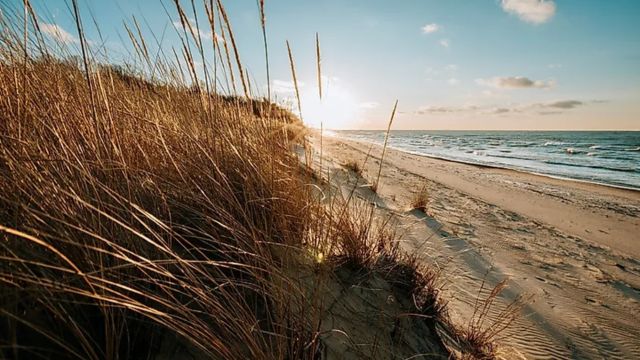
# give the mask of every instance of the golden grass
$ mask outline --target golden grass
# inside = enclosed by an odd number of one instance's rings
[[[21,18],[19,9],[3,14],[0,41],[0,316],[0,356],[11,358],[75,358],[88,359],[147,358],[177,350],[198,357],[233,359],[318,359],[323,344],[318,330],[324,315],[312,282],[300,278],[297,269],[323,264],[330,272],[345,266],[378,273],[413,297],[414,310],[434,322],[447,319],[435,285],[436,274],[402,252],[388,226],[373,221],[373,211],[359,209],[350,199],[323,204],[307,174],[293,150],[305,145],[305,129],[297,116],[266,101],[251,99],[229,20],[221,1],[204,3],[210,28],[231,39],[237,69],[233,70],[227,45],[215,47],[214,75],[199,79],[193,58],[204,51],[199,29],[193,30],[179,1],[174,1],[183,26],[182,57],[151,59],[141,34],[128,31],[140,64],[150,64],[154,76],[142,77],[127,68],[96,63],[84,37],[77,1],[72,1],[83,55],[77,60],[56,52],[38,31],[25,40],[19,34],[20,23],[30,21],[37,30],[37,16]],[[240,74],[244,97],[217,94],[216,63],[221,65],[235,90],[235,71]],[[260,2],[265,47],[264,3]],[[295,68],[289,47],[291,66],[295,84]],[[187,43],[196,41],[195,54]]]
[[[380,160],[380,164],[378,172],[375,183],[371,187],[372,191],[377,193],[379,189],[379,182],[386,152],[388,141],[389,135],[391,128],[396,112],[398,104],[398,100],[396,100],[388,124],[387,129],[385,133],[385,137]]]
[[[360,163],[352,159],[347,161],[342,165],[346,168],[351,171],[360,176],[362,176],[364,170],[360,164]]]
[[[274,287],[273,280],[284,276],[275,264],[287,260],[273,251],[300,245],[312,211],[305,210],[313,199],[297,175],[297,160],[286,152],[289,143],[287,127],[296,122],[276,110],[266,118],[257,118],[246,105],[237,110],[224,99],[214,99],[214,118],[209,117],[197,94],[167,86],[144,87],[128,83],[105,68],[91,76],[100,85],[96,119],[92,116],[88,86],[76,68],[50,60],[30,62],[29,89],[21,137],[17,135],[15,97],[2,104],[1,176],[0,217],[2,224],[21,233],[3,232],[3,252],[2,281],[16,287],[22,301],[8,317],[17,317],[29,308],[29,303],[57,314],[57,327],[66,331],[48,334],[45,324],[34,324],[43,337],[66,337],[58,342],[79,342],[65,350],[78,354],[92,348],[90,358],[108,357],[109,347],[136,349],[136,339],[129,339],[119,346],[104,341],[123,338],[125,327],[152,321],[180,332],[207,354],[266,356],[265,345],[279,340],[247,325],[264,323],[253,309],[257,306],[268,307],[293,306],[274,299],[282,289]],[[11,81],[15,67],[1,66],[2,93],[22,93],[24,84]],[[287,298],[297,302],[295,284],[287,284]],[[93,354],[96,342],[104,335],[102,352]],[[82,310],[88,302],[98,306],[94,311]],[[269,325],[263,331],[283,333]],[[268,312],[288,314],[284,309],[272,309]],[[37,319],[23,319],[23,326]],[[221,310],[234,307],[233,313]]]
[[[418,192],[414,193],[410,203],[411,210],[412,209],[418,210],[424,213],[427,213],[429,200],[429,195],[425,186],[418,191]]]
[[[9,34],[4,35],[0,52],[0,189],[0,194],[2,313],[3,344],[24,356],[37,354],[94,359],[143,356],[173,333],[203,355],[227,358],[271,358],[302,357],[315,351],[306,315],[289,310],[307,302],[299,284],[288,278],[281,266],[302,252],[301,243],[311,241],[307,230],[316,210],[312,194],[299,175],[298,159],[289,152],[302,126],[293,115],[266,102],[253,102],[206,93],[164,75],[162,82],[150,82],[111,67],[82,60],[82,71],[75,62],[58,61],[49,56],[33,56],[27,60],[25,76],[16,50],[22,46]]]
[[[531,300],[531,296],[518,295],[493,317],[489,317],[489,313],[497,301],[499,296],[507,286],[508,279],[506,278],[500,281],[492,288],[488,288],[489,291],[483,299],[481,296],[483,290],[487,290],[486,278],[491,269],[489,269],[482,282],[475,300],[474,311],[466,326],[458,327],[454,332],[460,343],[463,349],[463,354],[462,359],[491,359],[495,358],[498,351],[496,341],[500,339],[500,335],[518,318],[521,311],[525,306],[527,302]]]

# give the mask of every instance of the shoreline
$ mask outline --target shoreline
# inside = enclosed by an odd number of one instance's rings
[[[617,184],[613,184],[582,179],[572,178],[526,170],[513,167],[506,166],[482,164],[460,160],[442,157],[435,155],[421,153],[409,151],[395,147],[387,146],[391,149],[413,155],[419,156],[462,164],[479,167],[479,168],[496,169],[508,170],[520,173],[538,176],[558,180],[574,182],[600,186],[622,190],[640,193],[640,188],[635,188]],[[383,146],[381,145],[365,141],[364,143],[377,145],[378,146]],[[358,140],[348,139],[354,141]]]
[[[588,241],[640,259],[640,244],[632,244],[635,234],[640,233],[640,192],[636,191],[592,183],[561,179],[515,170],[489,166],[485,167],[461,162],[419,155],[387,147],[385,162],[392,162],[396,167],[400,163],[405,171],[436,181],[491,204],[536,220],[576,236],[584,237]],[[336,137],[335,141],[353,146],[365,154],[372,145],[371,156],[375,155],[382,150],[382,145],[344,138]],[[602,211],[601,207],[618,209],[610,214]],[[632,222],[625,216],[628,212],[635,215]],[[572,197],[579,196],[580,207],[571,205],[578,200]],[[619,209],[631,205],[628,211]],[[594,203],[604,205],[593,207]],[[430,171],[422,171],[430,166]],[[590,219],[589,223],[583,220]]]
[[[409,154],[434,159],[484,168],[509,170],[521,173],[539,176],[559,180],[575,182],[588,184],[623,190],[640,193],[640,187],[638,188],[633,187],[620,184],[615,184],[568,177],[526,170],[513,167],[506,165],[502,166],[498,164],[486,164],[443,157],[441,156],[416,152],[403,149],[388,145],[386,149],[390,149]],[[382,147],[382,145],[374,142],[356,139],[351,138],[339,135],[340,134],[332,130],[330,134],[325,133],[323,136],[344,140]]]

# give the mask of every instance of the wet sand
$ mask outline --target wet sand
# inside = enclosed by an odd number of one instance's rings
[[[455,319],[463,323],[470,317],[483,280],[488,283],[480,297],[493,285],[508,276],[509,285],[489,314],[493,318],[517,296],[531,297],[516,322],[499,339],[504,358],[640,358],[640,256],[640,192],[540,176],[510,170],[482,167],[404,153],[393,149],[387,149],[376,201],[382,214],[391,215],[406,250],[415,254],[425,261],[441,268],[451,311]],[[340,165],[351,159],[363,164],[371,145],[337,138],[325,137],[323,143],[327,175],[337,179],[349,172]],[[382,147],[374,146],[364,168],[363,181],[374,182]],[[427,215],[409,209],[412,196],[423,187],[429,194]]]

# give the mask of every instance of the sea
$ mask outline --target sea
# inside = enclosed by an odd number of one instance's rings
[[[640,190],[640,131],[442,131],[399,131],[390,131],[388,146],[408,153],[479,165],[511,169],[548,176],[596,183],[611,186]],[[360,141],[384,144],[385,131],[351,131],[335,131],[333,135]]]

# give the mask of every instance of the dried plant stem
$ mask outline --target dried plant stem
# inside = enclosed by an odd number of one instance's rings
[[[374,184],[373,189],[376,193],[378,190],[379,182],[383,165],[384,159],[386,152],[390,130],[394,119],[398,103],[398,100],[396,100],[391,115],[390,120],[389,120],[385,134],[385,138],[382,151],[378,172],[375,183]]]
[[[267,35],[266,26],[265,4],[264,0],[258,0],[258,4],[260,11],[260,16],[264,47],[265,57],[265,62],[267,85],[267,101],[271,102],[271,87],[270,74],[269,57]]]
[[[90,65],[87,52],[83,28],[78,6],[77,0],[72,0],[72,4],[76,26],[80,42],[81,51],[84,68],[85,77],[90,96],[92,117],[94,121],[94,127],[96,142],[97,144],[102,142],[101,131],[95,103],[95,98],[91,76]],[[96,155],[100,156],[97,152]]]
[[[298,108],[298,112],[300,120],[304,122],[302,113],[301,100],[297,78],[296,73],[295,64],[290,45],[288,39],[286,42],[289,60],[290,64],[290,68],[292,75],[297,102]],[[312,160],[310,157],[306,136],[304,136],[303,141],[303,146],[305,161],[306,166],[310,166]]]
[[[237,94],[237,92],[233,67],[231,61],[229,48],[228,48],[226,32],[224,26],[221,25],[220,28],[222,39],[222,41],[225,53],[225,57],[227,62],[227,68],[230,79],[232,90],[233,90],[233,94]],[[219,23],[223,22],[222,21],[222,16],[220,11],[217,12]]]
[[[319,39],[319,35],[316,31],[316,55],[317,75],[319,99],[322,104],[323,91],[322,93],[321,59],[321,55]],[[324,119],[320,118],[320,158],[319,160],[320,174],[322,174],[323,164],[323,145]]]
[[[217,0],[219,12],[221,14],[228,31],[234,53],[235,58],[243,88],[245,98],[249,99],[248,85],[247,85],[243,69],[235,39],[231,26],[231,25],[224,7],[221,0]]]
[[[291,73],[295,91],[297,102],[298,111],[300,119],[303,120],[303,119],[300,94],[298,84],[296,73],[295,64],[290,45],[288,39],[286,42],[290,66]]]
[[[207,16],[207,19],[209,23],[211,34],[211,38],[213,53],[213,89],[214,93],[217,93],[217,67],[216,52],[217,46],[217,35],[215,25],[215,17],[213,13],[215,4],[214,6],[213,0],[209,0],[209,5],[205,0],[204,2],[205,12]]]

